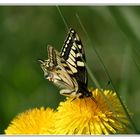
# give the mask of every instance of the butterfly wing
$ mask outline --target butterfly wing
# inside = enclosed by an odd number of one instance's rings
[[[60,94],[67,96],[78,96],[77,93],[78,87],[77,82],[71,70],[67,64],[66,62],[52,46],[48,46],[48,58],[49,58],[46,62],[46,68],[48,72],[47,73],[47,79],[49,79],[51,81],[57,86],[61,89],[60,92]]]
[[[86,62],[84,49],[81,41],[78,35],[74,29],[70,29],[70,30],[66,39],[64,43],[64,46],[63,46],[60,54],[66,62],[70,68],[74,75],[74,76],[78,83],[83,84],[87,87],[87,81],[88,81],[87,77],[87,73],[85,65],[85,61]]]

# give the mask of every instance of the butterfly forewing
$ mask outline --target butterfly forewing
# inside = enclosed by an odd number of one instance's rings
[[[56,50],[50,45],[47,46],[48,53],[48,57],[49,59],[47,61],[47,65],[48,69],[52,70],[54,67],[58,65],[57,63]]]
[[[85,58],[85,54],[83,46],[81,41],[78,35],[74,29],[70,29],[70,30],[64,43],[64,47],[63,45],[60,55],[61,53],[61,55],[68,65],[73,73],[74,76],[78,83],[79,82],[81,84],[83,83],[86,87],[87,85],[87,80],[88,82],[87,76],[87,72],[85,67],[85,63],[86,59]]]

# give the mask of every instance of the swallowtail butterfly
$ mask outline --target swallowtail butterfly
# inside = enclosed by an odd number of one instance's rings
[[[60,88],[60,94],[67,96],[71,96],[77,98],[91,97],[92,95],[92,93],[88,91],[87,86],[88,82],[87,71],[85,65],[85,60],[86,62],[84,49],[81,41],[78,35],[74,29],[70,29],[68,33],[67,37],[62,48],[61,52],[59,52],[54,48],[52,46],[48,45],[48,59],[46,60],[39,60],[41,63],[41,68],[43,69],[45,78],[52,82],[57,86]]]

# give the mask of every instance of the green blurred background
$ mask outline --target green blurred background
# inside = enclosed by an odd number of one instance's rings
[[[44,79],[42,70],[38,61],[39,58],[46,59],[47,57],[47,44],[51,44],[58,50],[60,50],[67,34],[67,29],[57,7],[55,6],[6,6],[1,6],[0,9],[0,133],[4,133],[4,129],[6,129],[11,120],[19,113],[34,107],[42,107],[40,106],[55,108],[57,107],[60,101],[64,100],[64,97],[59,94],[59,90],[51,83]],[[123,6],[119,7],[95,6],[59,6],[60,9],[69,27],[73,28],[77,31],[81,38],[86,52],[87,59],[87,63],[91,70],[103,89],[113,89],[111,84],[108,85],[109,78],[106,74],[97,54],[94,49],[97,51],[108,71],[115,88],[121,96],[122,99],[129,109],[134,115],[133,120],[138,130],[140,130],[140,52],[140,7],[127,7]],[[89,87],[96,87],[96,86],[89,76]],[[87,35],[83,29],[83,25],[87,33]],[[82,25],[81,27],[80,21]]]

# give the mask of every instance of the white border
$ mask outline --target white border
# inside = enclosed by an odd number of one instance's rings
[[[91,5],[89,4],[96,5],[115,5],[113,4],[117,5],[115,4],[120,5],[140,5],[140,1],[138,0],[0,0],[0,4],[3,5],[8,5],[6,4],[15,5],[48,5],[46,4],[51,5],[69,5],[67,4],[74,5]]]
[[[0,0],[0,5],[140,5],[140,1],[138,0],[69,0],[50,0]],[[93,140],[102,140],[100,139],[109,140],[111,139],[116,140],[127,139],[127,140],[131,139],[136,140],[140,140],[140,136],[138,135],[128,135],[130,136],[123,135],[117,136],[119,135],[107,136],[81,136],[83,137],[79,136],[46,136],[48,135],[42,136],[37,135],[35,136],[10,136],[2,135],[1,134],[0,139],[5,140],[17,140],[21,139],[25,140],[26,137],[26,140],[31,140],[31,138],[34,138],[34,140],[48,140],[57,139],[55,138],[62,140],[78,140],[76,139],[84,140],[88,138],[88,139]]]

